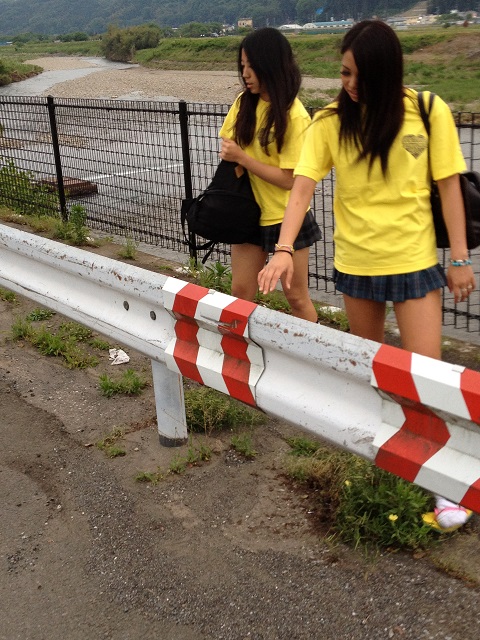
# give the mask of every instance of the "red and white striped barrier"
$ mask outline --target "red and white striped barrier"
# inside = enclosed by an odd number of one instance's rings
[[[0,225],[0,284],[107,335],[114,343],[135,349],[151,358],[160,442],[172,447],[187,441],[182,375],[229,395],[360,456],[404,478],[480,513],[480,373],[420,356],[305,321],[213,291]]]
[[[164,306],[175,318],[174,330],[175,336],[166,348],[165,359],[167,365],[170,369],[198,382],[234,397],[256,407],[255,386],[264,369],[263,354],[262,350],[250,340],[248,333],[248,319],[258,305],[193,284],[189,284],[173,278],[168,278],[163,288]]]
[[[451,499],[480,513],[480,464],[478,458],[480,446],[480,373],[382,344],[373,360],[372,367],[372,384],[386,394],[382,407],[383,421],[374,441],[376,452],[374,461],[376,465],[412,482],[422,485],[441,495],[447,490]]]

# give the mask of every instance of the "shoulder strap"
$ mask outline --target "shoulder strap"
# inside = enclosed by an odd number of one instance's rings
[[[430,127],[429,114],[431,111],[435,95],[434,93],[430,92],[428,107],[428,111],[426,111],[424,101],[424,96],[423,92],[418,92],[417,97],[418,95],[418,103],[421,116],[426,130],[428,135],[430,135]]]

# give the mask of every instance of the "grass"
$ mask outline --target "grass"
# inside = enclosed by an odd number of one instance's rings
[[[124,431],[120,428],[116,427],[106,437],[96,443],[96,446],[106,454],[108,458],[113,458],[126,455],[126,451],[117,445],[117,442],[125,436]]]
[[[4,221],[27,225],[38,233],[43,233],[51,237],[67,243],[79,246],[91,243],[89,236],[89,230],[86,225],[87,213],[84,206],[77,204],[71,205],[68,211],[68,220],[61,219],[58,208],[57,195],[44,186],[38,184],[33,173],[28,171],[19,170],[13,160],[8,160],[6,164],[0,168],[0,218]]]
[[[50,309],[40,308],[36,308],[28,314],[25,319],[29,322],[42,321],[51,318],[56,313]]]
[[[171,460],[167,471],[163,471],[159,466],[156,471],[141,471],[135,477],[135,481],[139,482],[150,483],[154,485],[165,479],[170,475],[180,475],[186,472],[190,468],[199,466],[206,462],[210,461],[213,454],[211,448],[204,444],[196,445],[191,438],[188,449],[184,455],[179,454],[175,454]]]
[[[111,397],[118,394],[131,396],[139,395],[147,385],[147,381],[132,369],[129,368],[122,374],[120,378],[115,379],[107,374],[102,374],[99,379],[99,386],[103,395],[110,398]]]
[[[214,289],[220,292],[228,294],[231,294],[232,278],[230,267],[217,262],[212,265],[202,266],[204,265],[190,265],[187,269],[192,269],[192,275],[196,278],[199,285],[209,289]]]
[[[18,169],[12,159],[8,159],[3,166],[0,167],[0,204],[14,212],[18,215],[41,216],[52,218],[58,218],[59,216],[57,196],[53,193],[44,185],[38,183],[33,172]]]
[[[236,435],[232,436],[231,441],[231,447],[238,453],[246,459],[251,460],[255,458],[258,452],[254,448],[251,434],[247,433],[243,433]]]
[[[16,294],[14,292],[1,288],[0,289],[0,299],[6,302],[13,303],[17,302]]]
[[[329,305],[318,303],[314,303],[315,308],[316,308],[320,323],[333,326],[339,330],[347,332],[349,331],[349,322],[345,311],[340,308]]]
[[[56,221],[54,229],[53,237],[74,245],[79,246],[88,244],[89,230],[86,225],[87,215],[86,209],[81,205],[75,204],[70,207],[67,221],[61,220]]]
[[[138,243],[134,241],[133,237],[127,236],[123,244],[118,253],[118,256],[121,258],[131,260],[135,260],[137,256],[138,250]]]
[[[337,450],[311,440],[301,437],[287,440],[291,450],[285,461],[286,474],[298,484],[310,489],[316,521],[334,537],[355,547],[373,551],[384,549],[403,549],[410,550],[425,549],[434,545],[440,537],[422,522],[422,513],[432,510],[433,497],[421,488],[376,467],[369,462],[347,452]]]
[[[210,435],[215,431],[244,427],[248,427],[265,424],[267,419],[263,413],[213,389],[206,387],[195,387],[185,389],[185,403],[187,426],[190,431]]]
[[[212,389],[198,385],[185,388],[185,406],[189,436],[189,445],[186,452],[175,454],[172,458],[166,471],[159,468],[155,471],[140,471],[134,479],[138,482],[142,482],[156,484],[171,475],[181,475],[189,469],[199,466],[211,460],[213,453],[207,442],[194,442],[193,434],[200,433],[208,438],[215,432],[242,430],[232,435],[230,443],[230,447],[247,460],[252,460],[258,454],[254,447],[251,433],[243,429],[266,423],[266,416],[256,409],[247,406],[226,395]]]
[[[91,330],[75,322],[62,322],[55,331],[47,323],[55,314],[52,310],[41,308],[35,308],[24,317],[17,317],[12,326],[11,331],[12,339],[16,341],[27,341],[39,351],[42,355],[61,358],[68,368],[73,369],[94,367],[98,365],[99,360],[95,354],[88,351],[88,347],[94,350],[100,349],[96,338]]]
[[[154,485],[158,484],[162,480],[166,477],[159,467],[155,472],[144,471],[140,471],[135,477],[136,482],[146,483],[150,483]]]

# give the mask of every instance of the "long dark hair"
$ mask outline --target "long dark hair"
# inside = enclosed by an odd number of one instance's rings
[[[338,112],[340,119],[340,141],[354,144],[359,152],[358,161],[368,159],[370,170],[376,158],[380,159],[383,175],[387,174],[389,150],[402,125],[404,116],[403,55],[399,39],[391,27],[379,20],[365,20],[354,25],[344,36],[341,47],[341,54],[351,50],[358,70],[358,102],[353,102],[343,87],[338,96]]]
[[[268,145],[272,140],[271,132],[273,127],[275,142],[279,153],[282,149],[287,127],[287,114],[297,95],[301,84],[301,73],[293,55],[291,47],[286,37],[275,28],[266,27],[252,32],[243,39],[239,47],[237,63],[240,77],[243,85],[241,58],[243,50],[261,86],[268,94],[270,101],[265,120],[259,134],[260,144],[268,156]],[[234,131],[235,141],[242,147],[248,146],[253,140],[256,123],[256,109],[259,99],[259,95],[253,95],[246,88],[240,98],[240,105]]]

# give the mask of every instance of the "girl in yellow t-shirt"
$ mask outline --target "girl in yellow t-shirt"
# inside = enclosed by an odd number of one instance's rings
[[[254,301],[258,288],[257,277],[267,258],[275,249],[290,252],[295,266],[295,273],[284,291],[294,316],[316,322],[317,314],[308,293],[308,265],[309,247],[322,236],[307,202],[301,224],[291,243],[282,247],[278,245],[280,227],[293,183],[293,171],[299,158],[306,131],[310,123],[310,117],[297,96],[301,82],[301,76],[288,41],[276,28],[264,28],[248,34],[239,46],[238,67],[245,88],[232,106],[219,133],[222,139],[220,157],[225,160],[238,163],[248,171],[253,191],[261,212],[258,234],[248,243],[231,245],[232,296]]]
[[[437,95],[430,113],[431,135],[428,139],[418,107],[418,94],[403,86],[403,55],[399,39],[391,27],[379,20],[365,20],[354,25],[343,38],[341,68],[342,88],[335,102],[317,114],[307,133],[301,156],[295,170],[295,178],[278,241],[278,245],[288,245],[295,238],[317,183],[335,166],[336,180],[334,202],[335,234],[334,281],[342,294],[352,334],[383,343],[387,301],[392,301],[404,349],[437,359],[441,358],[441,331],[442,323],[441,290],[447,283],[457,302],[466,300],[476,285],[467,248],[463,200],[461,195],[459,175],[466,168],[453,119],[448,106]],[[438,261],[430,202],[429,152],[432,177],[437,181],[450,243],[451,261],[446,275]],[[280,276],[289,287],[295,267],[288,252],[277,252],[259,275],[259,288],[264,294],[273,289]],[[451,512],[454,527],[459,526],[467,519],[466,509],[455,505],[445,505],[444,498],[438,498],[437,508]]]

